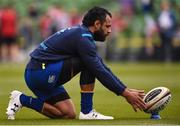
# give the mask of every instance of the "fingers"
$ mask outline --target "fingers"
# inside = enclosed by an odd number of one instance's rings
[[[137,97],[138,101],[137,102],[138,105],[135,106],[139,106],[137,107],[141,110],[146,109],[146,105],[143,100],[143,99],[145,95],[144,91],[142,90],[138,90],[134,89],[132,90],[137,91],[136,94],[137,92]]]
[[[137,112],[137,108],[138,109],[141,111],[143,111],[144,110],[142,106],[140,104],[136,103],[135,102],[132,106],[135,112]]]
[[[144,90],[130,89],[128,89],[130,94],[131,95],[129,95],[126,97],[127,101],[131,104],[135,112],[137,112],[138,109],[141,111],[147,108],[145,102],[144,103],[143,98],[145,95]]]
[[[146,109],[146,105],[139,100],[135,102],[130,104],[132,105],[132,106],[135,112],[137,112],[137,109],[141,110],[139,111],[144,111],[142,110]]]
[[[136,113],[137,111],[137,106],[133,105],[132,104],[132,108],[133,108]]]
[[[138,109],[141,111],[143,110],[141,106],[138,104],[136,103],[132,105],[133,108],[136,113]]]
[[[144,93],[144,90],[137,90],[137,92],[142,93]]]
[[[133,92],[144,93],[144,90],[132,89],[128,89]]]
[[[135,112],[137,112],[137,108],[138,109],[141,111],[142,111],[147,108],[146,104],[144,102],[141,97],[138,96],[136,101],[133,103],[130,104],[132,105]]]
[[[145,93],[139,93],[138,95],[143,99],[145,95]]]
[[[139,110],[142,111],[146,108],[140,104],[139,104],[137,105]]]
[[[142,110],[146,109],[147,107],[145,103],[142,99],[143,98],[139,97],[137,102],[138,106],[138,108],[140,108]]]

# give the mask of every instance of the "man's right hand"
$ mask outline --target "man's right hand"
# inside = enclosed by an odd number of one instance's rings
[[[144,91],[142,90],[130,89],[126,88],[122,94],[123,97],[125,97],[128,103],[131,104],[135,112],[137,112],[137,109],[141,110],[141,111],[145,109],[146,109],[146,105],[143,100],[143,98],[145,95]]]

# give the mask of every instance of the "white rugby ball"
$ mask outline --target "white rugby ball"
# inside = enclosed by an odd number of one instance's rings
[[[165,87],[159,87],[155,88],[151,90],[144,96],[143,100],[146,104],[147,105],[147,109],[146,109],[143,111],[147,113],[158,112],[164,109],[169,102],[170,102],[171,98],[171,93],[169,89]]]

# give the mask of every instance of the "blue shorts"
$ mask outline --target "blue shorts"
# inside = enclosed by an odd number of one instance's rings
[[[61,62],[52,63],[45,65],[47,64],[43,64],[42,67],[42,69],[30,69],[26,68],[25,73],[25,80],[27,85],[34,94],[39,98],[44,101],[49,100],[47,99],[52,99],[53,97],[57,98],[58,95],[62,94],[66,94],[68,95],[66,91],[62,85],[60,86],[56,86],[59,84],[57,84],[60,77],[60,73],[63,65],[63,61],[59,61]],[[67,97],[66,98],[67,100]]]

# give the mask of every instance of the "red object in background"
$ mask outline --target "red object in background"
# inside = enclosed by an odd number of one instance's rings
[[[51,18],[46,14],[47,15],[43,15],[40,20],[40,26],[41,36],[43,39],[47,38],[50,34],[50,26],[52,23]]]
[[[7,8],[9,9],[6,9],[2,10],[1,15],[1,35],[4,37],[13,37],[17,35],[17,18],[16,11],[13,9]]]

